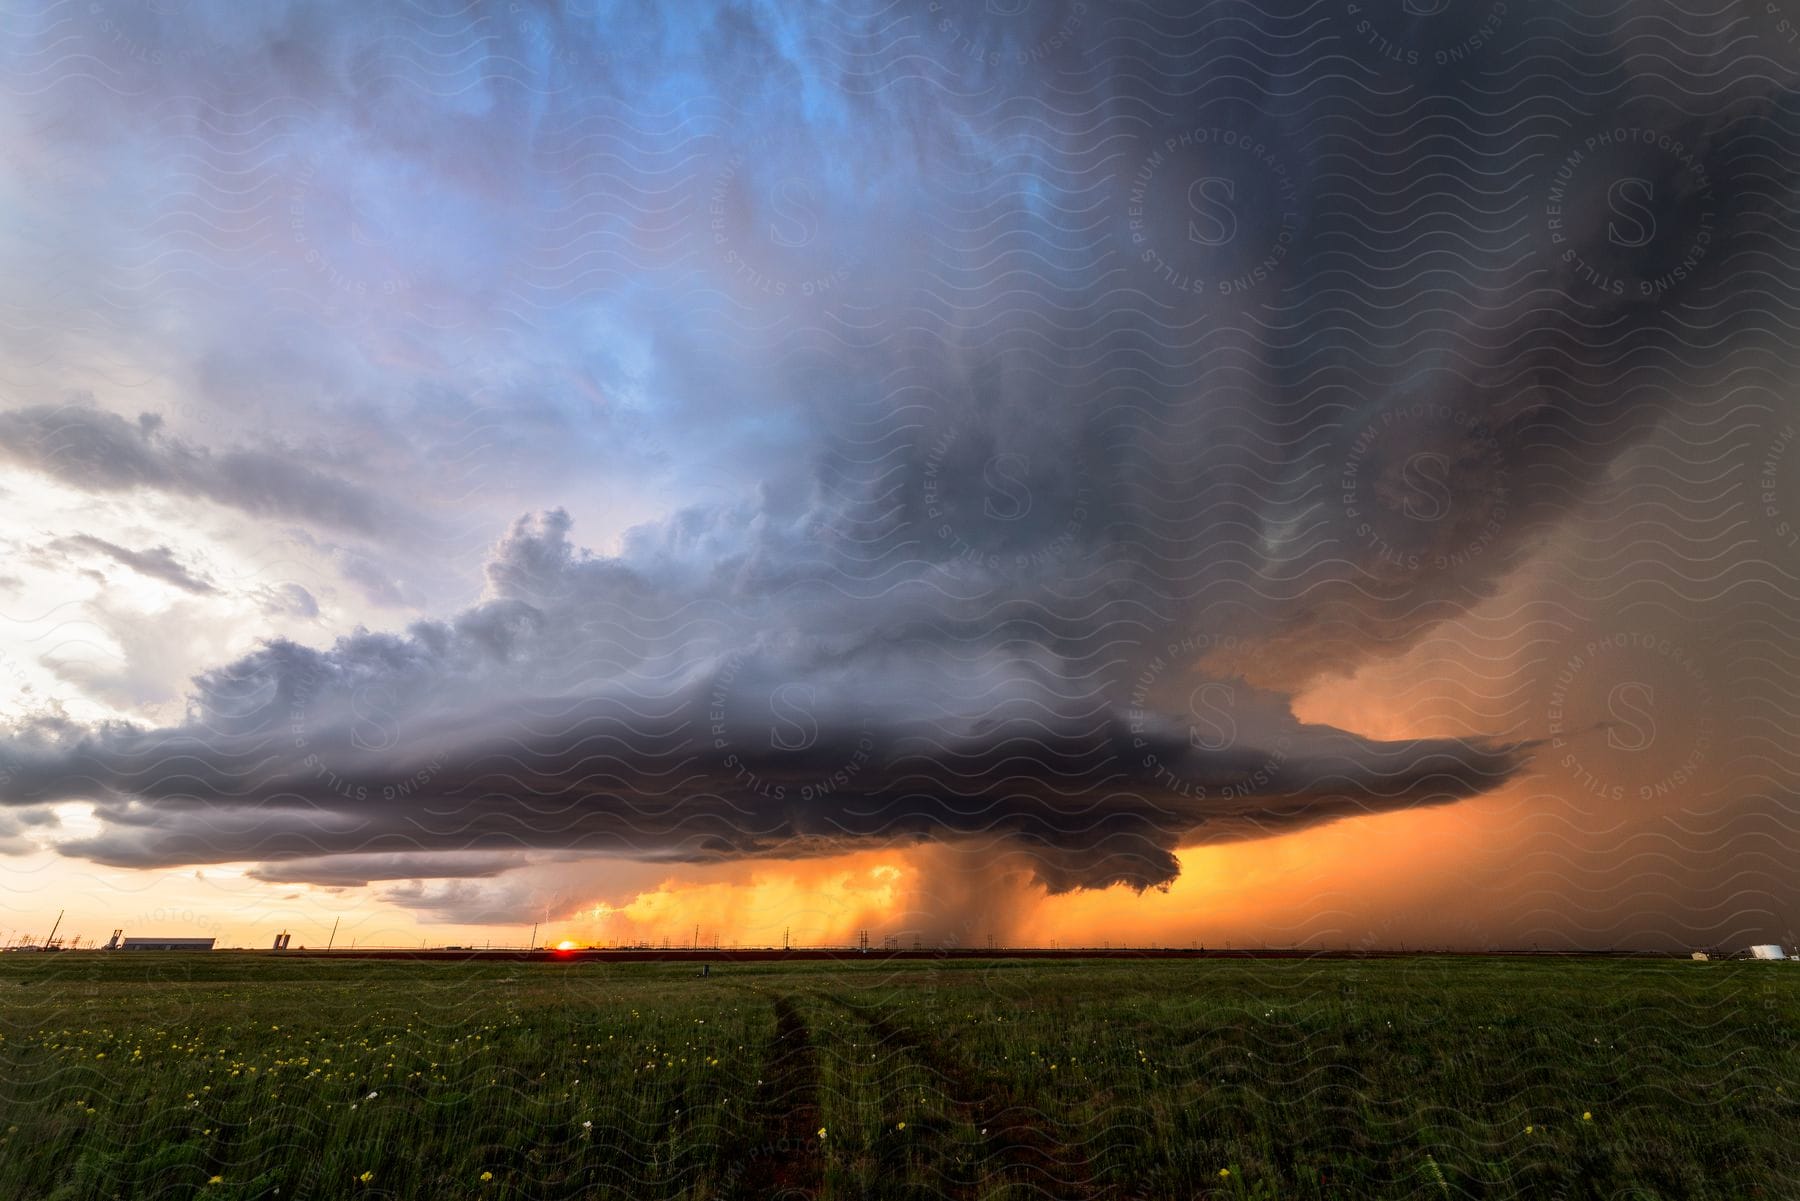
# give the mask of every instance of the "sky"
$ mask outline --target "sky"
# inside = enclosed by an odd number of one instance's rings
[[[644,5],[617,0],[231,4],[188,0],[0,1],[0,941],[63,934],[215,935],[223,945],[413,944],[853,942],[859,931],[906,945],[1720,946],[1795,940],[1800,618],[1800,454],[1794,445],[1800,17],[1760,3],[1288,0],[1172,5],[1020,0]]]

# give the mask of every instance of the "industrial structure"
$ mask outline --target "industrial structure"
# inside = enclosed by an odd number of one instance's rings
[[[133,937],[123,937],[118,949],[125,951],[212,951],[216,940],[212,937],[167,937],[151,936]]]

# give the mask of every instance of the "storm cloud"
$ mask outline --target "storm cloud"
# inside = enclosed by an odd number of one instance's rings
[[[733,587],[699,591],[674,564],[588,557],[572,547],[565,513],[519,524],[494,550],[491,598],[448,622],[420,622],[403,635],[358,634],[323,652],[279,642],[198,680],[189,724],[168,730],[40,728],[14,746],[8,799],[28,805],[91,799],[106,831],[59,849],[120,867],[260,859],[310,862],[259,869],[261,879],[335,881],[389,877],[378,856],[422,865],[421,852],[585,851],[673,861],[826,854],[856,845],[980,839],[1033,851],[1051,890],[1122,883],[1141,888],[1173,879],[1177,844],[1260,837],[1339,817],[1451,801],[1495,786],[1519,767],[1522,747],[1449,739],[1383,743],[1296,722],[1278,699],[1222,684],[1222,726],[1203,735],[1151,707],[1121,707],[1098,677],[1078,691],[1077,664],[974,618],[961,645],[935,634],[951,621],[938,588],[894,589],[879,599],[835,591],[830,565],[781,573],[761,588],[745,582],[742,568],[786,544],[745,522],[742,549],[708,571]],[[482,874],[465,857],[441,874]],[[870,626],[876,606],[893,619]]]
[[[690,864],[935,844],[1028,862],[1043,890],[1168,886],[1183,845],[1247,841],[1529,785],[1572,754],[1571,790],[1611,781],[1638,685],[1668,728],[1696,728],[1700,692],[1657,638],[1706,644],[1725,607],[1781,593],[1760,534],[1721,509],[1689,546],[1681,514],[1784,413],[1797,101],[1777,30],[1753,16],[1695,30],[1604,5],[1208,5],[1192,13],[1048,2],[1018,12],[918,3],[793,14],[758,3],[702,14],[478,5],[443,29],[428,12],[325,21],[304,4],[220,17],[184,56],[179,88],[154,56],[95,48],[115,87],[98,97],[59,77],[40,89],[68,123],[41,137],[106,154],[125,128],[191,171],[144,226],[98,225],[112,248],[70,300],[127,348],[156,328],[129,263],[170,263],[198,369],[169,377],[194,408],[162,419],[122,393],[0,412],[0,459],[96,497],[148,492],[314,529],[331,571],[271,610],[315,619],[332,584],[393,617],[316,646],[269,635],[196,676],[182,722],[29,720],[6,736],[5,804],[91,803],[99,830],[58,840],[60,853],[127,868],[255,860],[257,879],[348,886],[391,880],[396,904],[484,913],[489,895],[463,884],[578,855]],[[1393,709],[1429,702],[1443,736],[1382,739],[1295,715],[1309,688],[1411,662]],[[140,553],[84,533],[79,545],[203,596],[176,547]],[[1716,746],[1651,780],[1744,793]],[[1792,699],[1717,688],[1709,722]],[[1731,612],[1772,644],[1790,648],[1785,619]],[[129,27],[144,46],[182,45],[175,20]],[[1658,477],[1657,454],[1704,445]]]
[[[53,544],[56,549],[67,551],[84,551],[99,554],[150,578],[157,579],[193,594],[206,595],[216,592],[216,588],[209,582],[197,576],[176,560],[173,551],[165,545],[141,551],[134,550],[88,535],[76,535],[58,540]]]
[[[361,533],[373,533],[398,521],[403,514],[355,483],[308,465],[295,449],[237,448],[218,453],[163,434],[159,415],[144,413],[134,422],[97,408],[74,404],[30,407],[0,412],[0,459],[45,473],[63,483],[87,492],[106,493],[141,489],[220,503],[253,515],[296,519]]]

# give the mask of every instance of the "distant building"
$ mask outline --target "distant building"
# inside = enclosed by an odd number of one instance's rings
[[[118,949],[126,951],[211,951],[214,947],[215,939],[211,937],[197,938],[143,936],[145,937],[124,937]]]
[[[1777,944],[1761,944],[1750,946],[1749,951],[1750,956],[1755,959],[1770,960],[1781,960],[1786,958],[1783,948]]]

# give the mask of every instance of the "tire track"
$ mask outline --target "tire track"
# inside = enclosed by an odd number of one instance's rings
[[[756,1094],[754,1128],[750,1145],[729,1156],[734,1163],[718,1195],[736,1201],[799,1201],[820,1196],[823,1178],[823,1158],[817,1133],[821,1123],[818,1054],[809,1029],[792,995],[774,997],[776,1027],[765,1056],[763,1074]]]
[[[966,1180],[944,1173],[945,1195],[954,1198],[975,1198],[993,1193],[991,1175],[998,1173],[1023,1185],[1032,1196],[1081,1201],[1113,1195],[1095,1180],[1092,1160],[1083,1153],[1084,1143],[1073,1144],[1048,1127],[1043,1110],[1011,1100],[996,1084],[978,1079],[967,1066],[917,1034],[870,1007],[862,1006],[839,994],[821,994],[863,1022],[885,1044],[900,1048],[939,1078],[956,1112],[971,1127],[981,1131],[986,1154],[981,1175]]]

